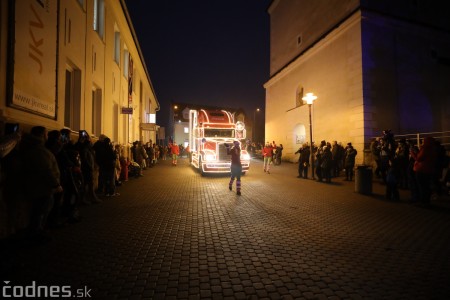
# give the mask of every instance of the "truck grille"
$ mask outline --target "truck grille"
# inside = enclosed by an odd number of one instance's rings
[[[227,150],[223,143],[222,143],[218,145],[218,161],[229,161],[231,159],[229,155],[227,154]]]

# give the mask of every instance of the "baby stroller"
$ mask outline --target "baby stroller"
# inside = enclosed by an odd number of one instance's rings
[[[132,161],[129,166],[129,171],[128,173],[129,177],[139,177],[141,173],[141,168],[139,164],[133,161]]]

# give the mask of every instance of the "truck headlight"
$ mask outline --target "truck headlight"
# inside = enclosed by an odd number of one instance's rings
[[[250,160],[250,155],[247,153],[241,153],[241,160]]]
[[[216,156],[213,154],[205,154],[204,156],[204,160],[207,161],[214,161],[216,160]]]

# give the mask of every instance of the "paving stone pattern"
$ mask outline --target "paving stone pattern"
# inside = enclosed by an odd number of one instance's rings
[[[186,159],[181,159],[177,167],[170,166],[170,161],[162,161],[155,167],[145,171],[145,177],[131,180],[118,189],[122,196],[103,198],[104,203],[82,207],[83,222],[50,232],[54,240],[44,245],[16,250],[11,256],[14,266],[7,279],[13,284],[35,281],[39,284],[70,285],[73,289],[88,286],[94,299],[450,299],[450,200],[446,198],[436,201],[432,210],[407,204],[408,191],[401,191],[402,202],[398,203],[383,200],[384,187],[375,181],[373,195],[365,196],[354,192],[354,182],[345,182],[339,177],[331,184],[322,183],[296,178],[296,164],[285,163],[271,168],[271,174],[264,174],[261,161],[253,161],[249,173],[242,178],[242,196],[228,190],[228,176],[202,176],[190,167]]]

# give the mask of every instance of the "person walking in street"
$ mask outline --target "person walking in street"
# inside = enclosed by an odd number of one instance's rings
[[[231,155],[231,175],[229,183],[229,189],[231,192],[233,184],[233,183],[236,178],[236,191],[237,195],[241,195],[241,180],[242,168],[240,156],[241,155],[240,142],[238,141],[234,141],[234,145],[230,149],[230,145],[226,144],[225,145],[227,152],[228,155]]]
[[[178,145],[175,143],[171,146],[172,160],[172,164],[173,166],[177,166],[178,155],[180,154],[180,150]]]
[[[264,160],[264,172],[267,172],[265,173],[270,174],[270,166],[272,162],[273,152],[273,147],[268,141],[262,151],[263,158]]]

